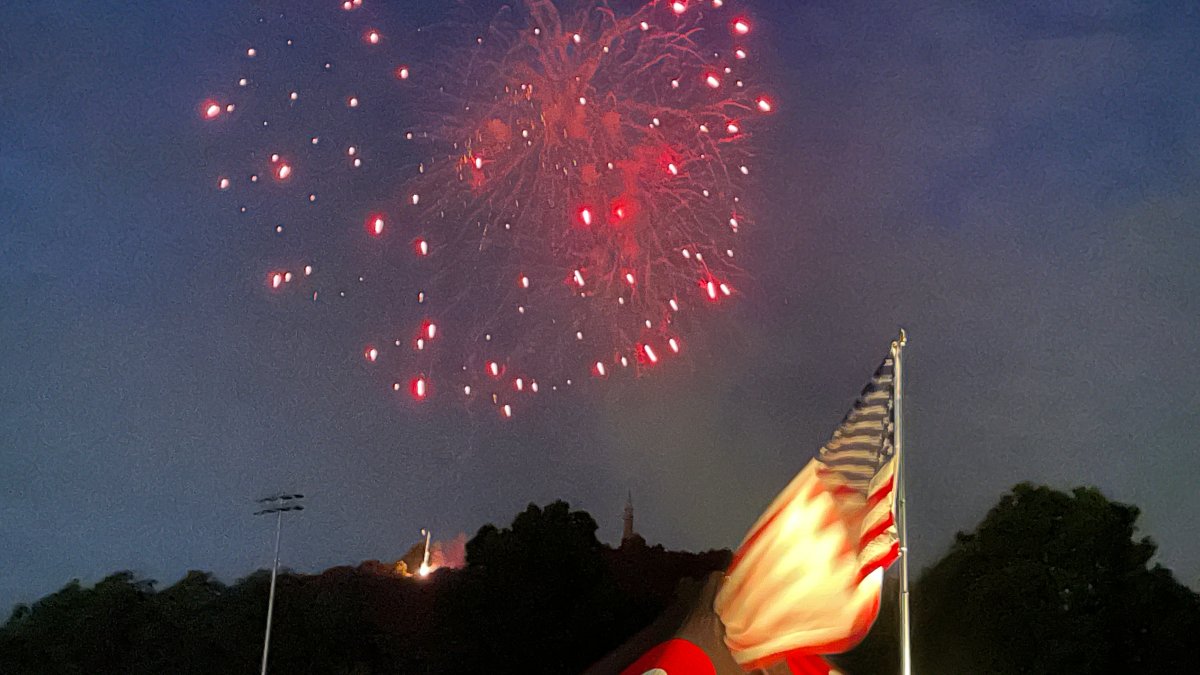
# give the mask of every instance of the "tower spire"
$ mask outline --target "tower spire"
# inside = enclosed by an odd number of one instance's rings
[[[631,491],[629,491],[623,515],[623,528],[622,543],[629,541],[635,536],[634,525],[634,516]]]

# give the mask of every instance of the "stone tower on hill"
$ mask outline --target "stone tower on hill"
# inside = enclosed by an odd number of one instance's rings
[[[627,501],[623,515],[623,532],[621,540],[621,548],[632,546],[645,546],[645,539],[634,530],[634,515],[631,491],[627,497]]]

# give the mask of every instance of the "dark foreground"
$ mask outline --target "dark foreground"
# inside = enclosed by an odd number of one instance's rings
[[[271,672],[348,674],[389,673],[569,673],[582,671],[619,646],[669,608],[682,581],[684,587],[729,563],[727,550],[699,554],[666,551],[635,540],[615,550],[598,542],[592,517],[560,501],[541,508],[532,505],[504,529],[486,525],[467,545],[467,567],[439,570],[424,579],[400,576],[394,566],[371,562],[312,575],[281,574],[272,639]],[[959,534],[949,553],[920,576],[913,594],[915,666],[922,673],[1200,673],[1200,597],[1151,560],[1155,544],[1135,536],[1136,507],[1110,502],[1093,489],[1078,489],[1070,494],[1021,484],[1004,497],[972,534]],[[204,572],[192,572],[174,585],[156,591],[154,582],[121,571],[86,589],[75,582],[29,606],[18,606],[0,632],[0,674],[56,673],[193,674],[258,672],[269,574],[261,571],[228,586]],[[895,611],[889,586],[879,621],[866,641],[838,662],[853,675],[896,672]]]

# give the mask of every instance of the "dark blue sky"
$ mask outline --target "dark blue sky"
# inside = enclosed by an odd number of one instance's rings
[[[716,353],[696,357],[692,369],[572,397],[509,425],[451,408],[415,414],[380,393],[346,340],[319,329],[310,316],[266,303],[260,289],[266,254],[211,191],[210,145],[195,110],[249,28],[250,3],[230,1],[141,3],[47,0],[6,9],[0,30],[0,583],[0,605],[34,599],[76,576],[88,580],[127,567],[168,582],[197,567],[231,579],[270,562],[270,524],[252,518],[252,498],[279,488],[311,494],[310,510],[286,525],[284,561],[302,570],[403,554],[423,526],[447,536],[508,519],[528,502],[564,498],[598,517],[605,540],[616,539],[625,491],[634,490],[639,530],[651,541],[687,548],[733,546],[773,496],[814,453],[871,373],[898,324],[910,330],[907,392],[911,545],[918,565],[930,563],[1015,481],[1092,485],[1143,508],[1142,529],[1160,543],[1160,559],[1193,587],[1200,575],[1200,528],[1188,507],[1200,474],[1200,106],[1200,14],[1187,2],[937,3],[747,2],[775,50],[772,65],[780,109],[762,157],[766,197],[757,230],[743,246],[755,278],[722,327]],[[409,3],[387,3],[389,16],[414,17]]]

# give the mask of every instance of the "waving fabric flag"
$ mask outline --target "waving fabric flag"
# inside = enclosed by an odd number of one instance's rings
[[[883,570],[897,558],[899,549],[893,509],[895,455],[893,441],[893,359],[889,353],[829,441],[769,507],[736,552],[714,606],[726,629],[725,641],[739,664],[752,667],[788,658],[796,660],[813,655],[839,653],[862,641],[878,613]]]
[[[817,461],[820,466],[818,472],[824,484],[833,490],[841,510],[850,519],[862,518],[862,529],[859,543],[860,577],[864,577],[878,569],[887,567],[898,557],[899,551],[893,504],[895,474],[894,415],[894,363],[890,354],[879,367],[827,445],[821,449]]]
[[[836,673],[821,656],[847,651],[864,638],[878,614],[883,572],[900,554],[893,507],[896,454],[894,443],[894,361],[889,353],[829,441],[764,512],[735,553],[732,564],[724,575],[714,574],[689,603],[691,610],[662,620],[590,671],[640,675],[731,675],[748,672],[799,675]]]

